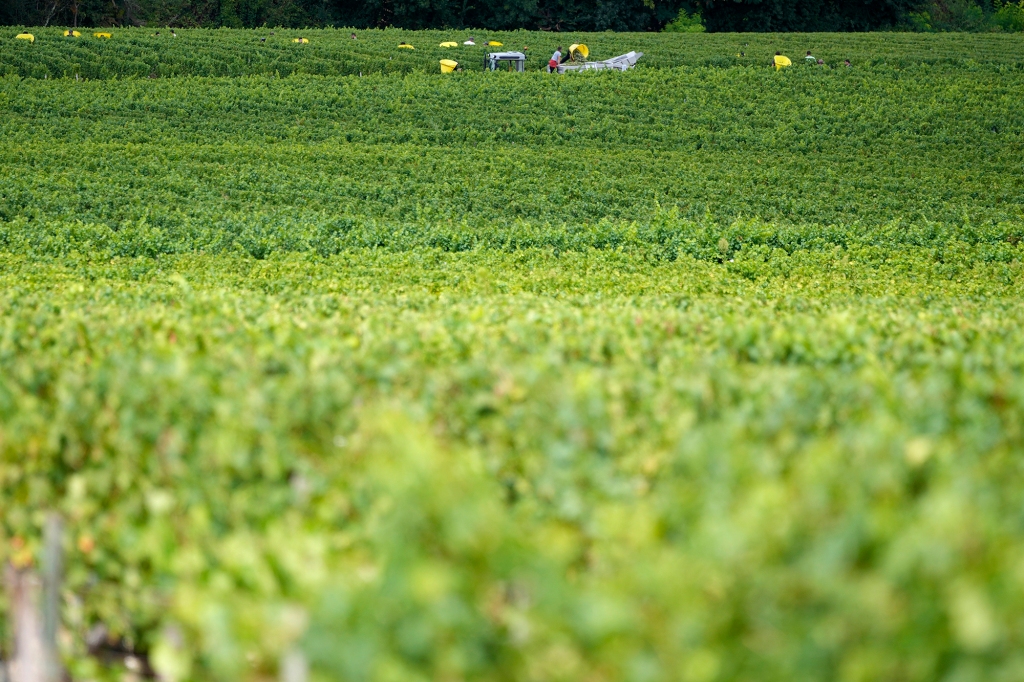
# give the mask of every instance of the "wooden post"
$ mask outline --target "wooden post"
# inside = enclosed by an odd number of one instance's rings
[[[18,569],[9,563],[5,568],[5,583],[8,594],[11,620],[14,636],[12,658],[5,670],[10,682],[62,682],[62,672],[57,645],[57,635],[60,613],[60,587],[62,571],[62,522],[57,514],[51,514],[47,519],[44,535],[44,548],[42,560],[43,578],[30,568]]]
[[[284,654],[280,663],[280,682],[307,682],[309,674],[308,663],[302,651],[297,648],[293,647]]]
[[[45,682],[45,651],[42,634],[43,628],[38,607],[41,588],[41,581],[33,571],[16,569],[9,564],[6,568],[5,582],[8,592],[11,621],[14,635],[14,649],[8,669],[11,682]]]
[[[47,518],[44,533],[44,553],[42,558],[43,580],[42,628],[43,644],[45,648],[45,682],[61,682],[62,672],[57,641],[60,618],[60,592],[63,570],[63,524],[59,515],[51,512]]]

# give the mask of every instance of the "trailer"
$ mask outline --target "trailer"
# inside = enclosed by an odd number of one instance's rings
[[[644,53],[632,51],[622,55],[601,61],[584,61],[589,53],[585,45],[573,45],[570,49],[570,60],[559,64],[557,68],[558,73],[563,73],[590,70],[612,70],[625,71],[633,67]],[[506,52],[494,52],[485,54],[483,61],[483,67],[485,71],[496,71],[507,65],[509,71],[513,71],[521,73],[525,71],[526,56],[523,52],[510,51]]]
[[[510,71],[514,70],[521,73],[525,71],[525,65],[526,55],[521,52],[510,51],[508,52],[499,52],[487,53],[484,59],[484,71],[496,71],[504,64],[508,65]]]
[[[643,56],[642,52],[631,51],[625,54],[605,60],[601,61],[566,62],[558,65],[557,69],[559,73],[575,72],[589,70],[611,70],[625,71],[633,67],[639,59]]]

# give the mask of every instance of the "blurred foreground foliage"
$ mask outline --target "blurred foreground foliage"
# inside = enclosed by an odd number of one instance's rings
[[[909,246],[880,261],[871,252],[734,249],[722,263],[685,257],[662,263],[615,251],[470,252],[353,250],[325,259],[314,254],[112,258],[2,256],[0,347],[0,558],[35,562],[43,511],[59,509],[69,524],[65,623],[77,643],[96,622],[147,655],[168,679],[264,679],[291,648],[307,651],[317,679],[551,679],[852,680],[1013,679],[1021,672],[1019,617],[1024,600],[1024,520],[1018,513],[1024,405],[1020,246],[1003,262],[987,262],[966,244],[945,264],[929,249]],[[75,678],[104,677],[96,661],[75,648],[67,651]]]

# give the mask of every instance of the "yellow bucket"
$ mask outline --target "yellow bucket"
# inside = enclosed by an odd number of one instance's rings
[[[453,73],[458,66],[458,62],[448,59],[440,60],[440,67],[442,73]]]
[[[792,64],[791,60],[787,56],[777,55],[774,58],[774,64],[777,71],[782,68],[791,66]]]
[[[34,34],[22,33],[15,36],[16,39],[27,40],[33,44],[35,39]]]
[[[572,44],[569,48],[569,52],[570,56],[574,59],[578,57],[585,59],[589,56],[589,51],[588,47],[584,44]]]

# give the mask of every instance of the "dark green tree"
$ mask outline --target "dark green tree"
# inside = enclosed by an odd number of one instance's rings
[[[393,26],[411,29],[434,28],[476,28],[496,30],[533,29],[556,31],[601,31],[605,30],[628,31],[658,30],[678,15],[683,0],[377,0],[367,3],[354,0],[335,0],[336,19],[340,24],[361,27]]]
[[[0,3],[0,24],[7,25],[31,25],[35,16],[35,4],[29,0],[6,0]]]
[[[506,30],[521,28],[557,31],[640,31],[661,30],[684,6],[689,12],[700,11],[708,31],[841,31],[870,30],[897,25],[911,13],[922,12],[931,2],[925,0],[164,0],[0,0],[0,22],[8,24],[104,26],[146,23],[151,26],[206,26],[255,27],[263,25],[300,27],[334,25],[366,28],[392,26],[412,29],[435,28],[468,28]],[[962,0],[942,0],[947,4]]]
[[[707,31],[758,32],[819,31],[866,31],[895,26],[910,12],[918,11],[927,3],[920,0],[693,0],[692,7],[701,13]]]

